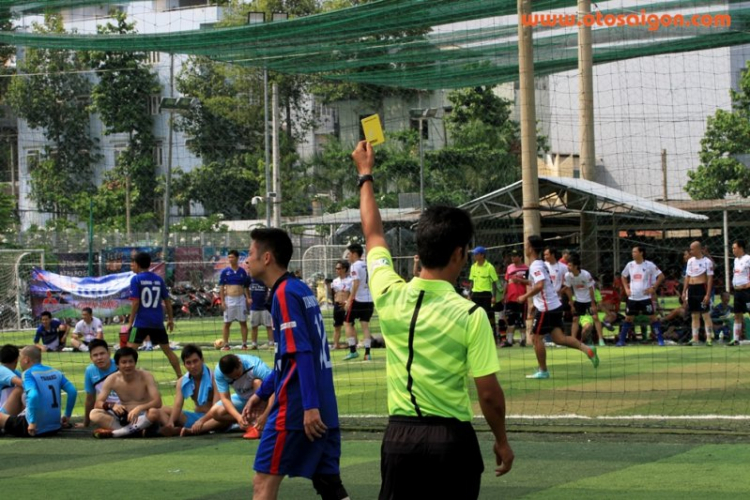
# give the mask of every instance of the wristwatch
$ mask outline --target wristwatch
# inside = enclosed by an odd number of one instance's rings
[[[359,175],[358,178],[357,188],[361,188],[364,183],[368,181],[373,182],[374,182],[374,177],[370,174],[367,174],[363,175]]]

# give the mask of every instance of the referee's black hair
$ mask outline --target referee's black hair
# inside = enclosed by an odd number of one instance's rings
[[[437,205],[429,208],[422,213],[419,220],[416,236],[417,250],[421,264],[426,268],[437,269],[443,268],[448,265],[451,257],[456,248],[466,249],[474,235],[474,225],[468,212],[458,208],[441,205]]]
[[[633,246],[633,250],[637,248],[641,254],[644,260],[646,259],[647,255],[646,249],[643,245],[637,244]]]
[[[741,239],[738,239],[733,242],[733,243],[738,246],[738,247],[743,249],[743,251],[744,251],[746,247],[746,243],[745,240]]]
[[[0,363],[7,364],[16,362],[19,358],[20,352],[17,346],[10,344],[5,344],[0,349]]]
[[[277,265],[285,269],[287,268],[293,254],[293,247],[292,242],[287,232],[278,228],[257,228],[252,230],[250,235],[252,240],[256,242],[262,251],[268,251],[273,255]]]

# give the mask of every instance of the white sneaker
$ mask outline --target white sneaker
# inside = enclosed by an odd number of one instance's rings
[[[62,352],[74,352],[75,350],[74,348],[70,347],[66,347],[62,349]]]

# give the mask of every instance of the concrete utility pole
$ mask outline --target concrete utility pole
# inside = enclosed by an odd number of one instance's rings
[[[662,149],[661,161],[662,171],[663,193],[663,200],[664,202],[668,201],[668,195],[667,172],[667,149]]]
[[[593,63],[591,28],[585,26],[581,23],[578,34],[579,76],[579,111],[580,133],[580,171],[583,179],[596,182],[595,134],[594,130]],[[596,215],[582,213],[580,221],[581,235],[581,253],[583,265],[594,275],[598,275],[599,266]],[[578,0],[578,18],[582,19],[591,12],[591,0]]]
[[[541,228],[539,206],[539,197],[535,101],[532,28],[523,26],[521,22],[522,16],[532,14],[531,0],[518,0],[517,7],[519,16],[518,27],[519,51],[519,81],[522,157],[522,187],[523,209],[523,226],[524,244],[530,235],[541,235]]]
[[[280,174],[279,170],[280,166],[279,135],[279,106],[278,87],[275,82],[272,87],[272,150],[274,198],[273,199],[273,226],[277,228],[281,227],[281,187]]]

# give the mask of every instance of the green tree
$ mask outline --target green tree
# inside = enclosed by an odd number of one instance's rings
[[[10,196],[1,191],[0,192],[0,235],[13,229],[16,223],[15,204],[15,200]]]
[[[128,134],[128,144],[125,150],[117,156],[114,168],[106,173],[104,182],[95,194],[98,210],[94,212],[97,223],[106,219],[113,222],[123,219],[122,214],[126,204],[125,191],[128,191],[132,218],[131,225],[144,230],[143,223],[153,223],[156,219],[154,212],[162,208],[156,195],[156,164],[154,160],[154,148],[156,143],[153,131],[153,120],[149,108],[150,95],[160,94],[161,87],[156,76],[148,67],[146,54],[134,52],[91,52],[86,55],[89,66],[97,72],[98,80],[92,89],[93,110],[98,112],[104,125],[104,134]],[[135,23],[128,23],[125,13],[113,11],[114,23],[97,26],[97,32],[102,35],[123,35],[136,33]],[[89,200],[85,197],[81,197],[76,209],[80,217],[85,218],[88,214]]]
[[[90,95],[91,83],[82,71],[86,69],[79,53],[66,50],[28,49],[23,60],[19,62],[19,74],[13,78],[8,93],[8,103],[20,117],[25,119],[31,128],[41,129],[47,142],[43,149],[39,162],[30,169],[31,198],[36,201],[39,208],[59,216],[70,211],[72,200],[71,193],[92,193],[95,189],[93,178],[93,164],[97,160],[96,145],[89,133],[89,112],[86,105]],[[44,24],[33,24],[33,31],[39,33],[63,33],[64,29],[61,14],[46,14]]]
[[[750,196],[750,168],[740,160],[744,157],[746,163],[750,155],[750,62],[748,62],[746,71],[742,72],[739,84],[739,91],[730,90],[732,105],[731,111],[717,110],[713,117],[707,117],[707,129],[701,141],[701,149],[699,156],[701,163],[696,170],[687,172],[689,179],[685,187],[686,192],[694,199],[722,199],[729,195]]]

